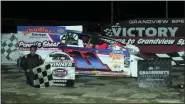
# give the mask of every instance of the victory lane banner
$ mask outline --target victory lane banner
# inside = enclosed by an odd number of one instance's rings
[[[55,52],[50,53],[45,60],[46,65],[47,64],[50,64],[51,66],[51,70],[53,78],[53,84],[54,86],[63,87],[72,87],[74,86],[75,78],[75,64],[73,60],[70,56],[63,52],[59,51],[55,51]]]
[[[148,53],[167,53],[184,51],[185,40],[184,36],[185,30],[184,19],[180,19],[182,18],[178,19],[139,19],[129,20],[114,24],[115,25],[110,25],[104,26],[103,30],[102,30],[104,35],[107,36],[108,36],[117,40],[124,44],[132,44],[138,46],[141,51],[141,52]],[[106,41],[110,43],[114,41],[103,39]],[[172,48],[173,46],[173,50]]]
[[[172,70],[171,60],[167,58],[162,58],[158,59],[144,60],[139,60],[138,63],[138,80],[137,78],[138,86],[141,87],[145,88],[148,87],[152,87],[150,88],[157,87],[155,88],[162,87],[170,87],[172,85],[172,81],[171,68]]]

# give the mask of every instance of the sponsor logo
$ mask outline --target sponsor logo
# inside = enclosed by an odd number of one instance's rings
[[[124,66],[127,67],[130,65],[130,61],[124,61]]]
[[[51,35],[55,35],[56,34],[54,30],[50,30],[46,28],[42,27],[37,27],[39,28],[29,28],[25,31],[23,31],[24,35],[30,34],[30,33],[34,32],[47,33],[50,35],[53,34]]]
[[[167,75],[171,72],[167,71],[140,71],[140,75],[143,75],[146,74],[144,75],[149,74],[158,74]]]
[[[48,37],[46,33],[32,33],[32,35],[28,37],[31,39],[36,39],[40,38],[44,39],[48,39]]]
[[[58,48],[60,44],[60,42],[52,42],[48,41],[38,42],[40,41],[34,42],[30,42],[30,43],[22,41],[19,41],[19,47],[24,48],[29,48],[31,45],[35,45],[39,48],[43,47],[44,48]]]
[[[66,84],[58,84],[54,83],[55,86],[66,86]]]
[[[90,73],[93,75],[95,75],[99,73],[101,71],[91,71]]]
[[[65,57],[53,57],[52,60],[65,60]]]
[[[68,74],[67,70],[63,69],[57,69],[53,70],[53,73],[52,74],[57,77],[63,77],[67,75]]]
[[[95,75],[98,76],[125,76],[129,74],[126,72],[99,72]]]
[[[58,31],[58,33],[64,33],[65,32],[63,28],[59,28]]]
[[[117,54],[111,53],[108,55],[112,58],[114,59],[112,60],[116,59],[120,60],[123,56],[123,54]]]
[[[50,62],[51,67],[73,67],[74,65],[74,63],[61,62]]]
[[[149,67],[148,70],[153,70],[153,67]]]
[[[53,82],[64,83],[68,82],[66,81],[68,80],[53,80]]]
[[[41,48],[42,47],[42,43],[37,41],[38,42],[30,42],[28,43],[23,41],[19,41],[19,45],[18,43],[19,48],[28,48],[33,45],[37,46],[37,48]]]
[[[36,36],[43,37],[47,35],[44,33],[32,33],[32,36]]]
[[[101,71],[80,71],[75,74],[82,75],[95,75]]]
[[[159,70],[161,68],[158,66],[154,66],[156,67],[149,67],[148,70]]]

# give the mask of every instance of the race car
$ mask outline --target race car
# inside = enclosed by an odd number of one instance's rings
[[[66,53],[74,59],[76,68],[76,72],[86,71],[90,71],[94,70],[106,72],[124,72],[129,76],[133,77],[137,77],[137,60],[142,60],[142,58],[136,56],[139,54],[139,48],[133,45],[127,44],[126,45],[114,39],[100,35],[101,34],[87,34],[70,31],[64,35],[60,36],[60,38],[62,45],[61,47],[62,51]],[[96,40],[96,42],[93,41]]]

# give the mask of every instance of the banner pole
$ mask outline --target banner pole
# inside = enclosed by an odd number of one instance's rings
[[[111,25],[113,25],[113,20],[114,16],[113,18],[114,13],[113,8],[113,1],[111,1]]]
[[[168,18],[168,1],[166,1],[165,5],[166,3],[166,18]]]

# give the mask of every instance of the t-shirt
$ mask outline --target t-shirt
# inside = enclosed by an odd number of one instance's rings
[[[22,62],[21,62],[24,70],[31,69],[32,69],[44,63],[43,62],[43,61],[40,56],[36,54],[34,55],[29,54],[27,55],[22,58]]]

